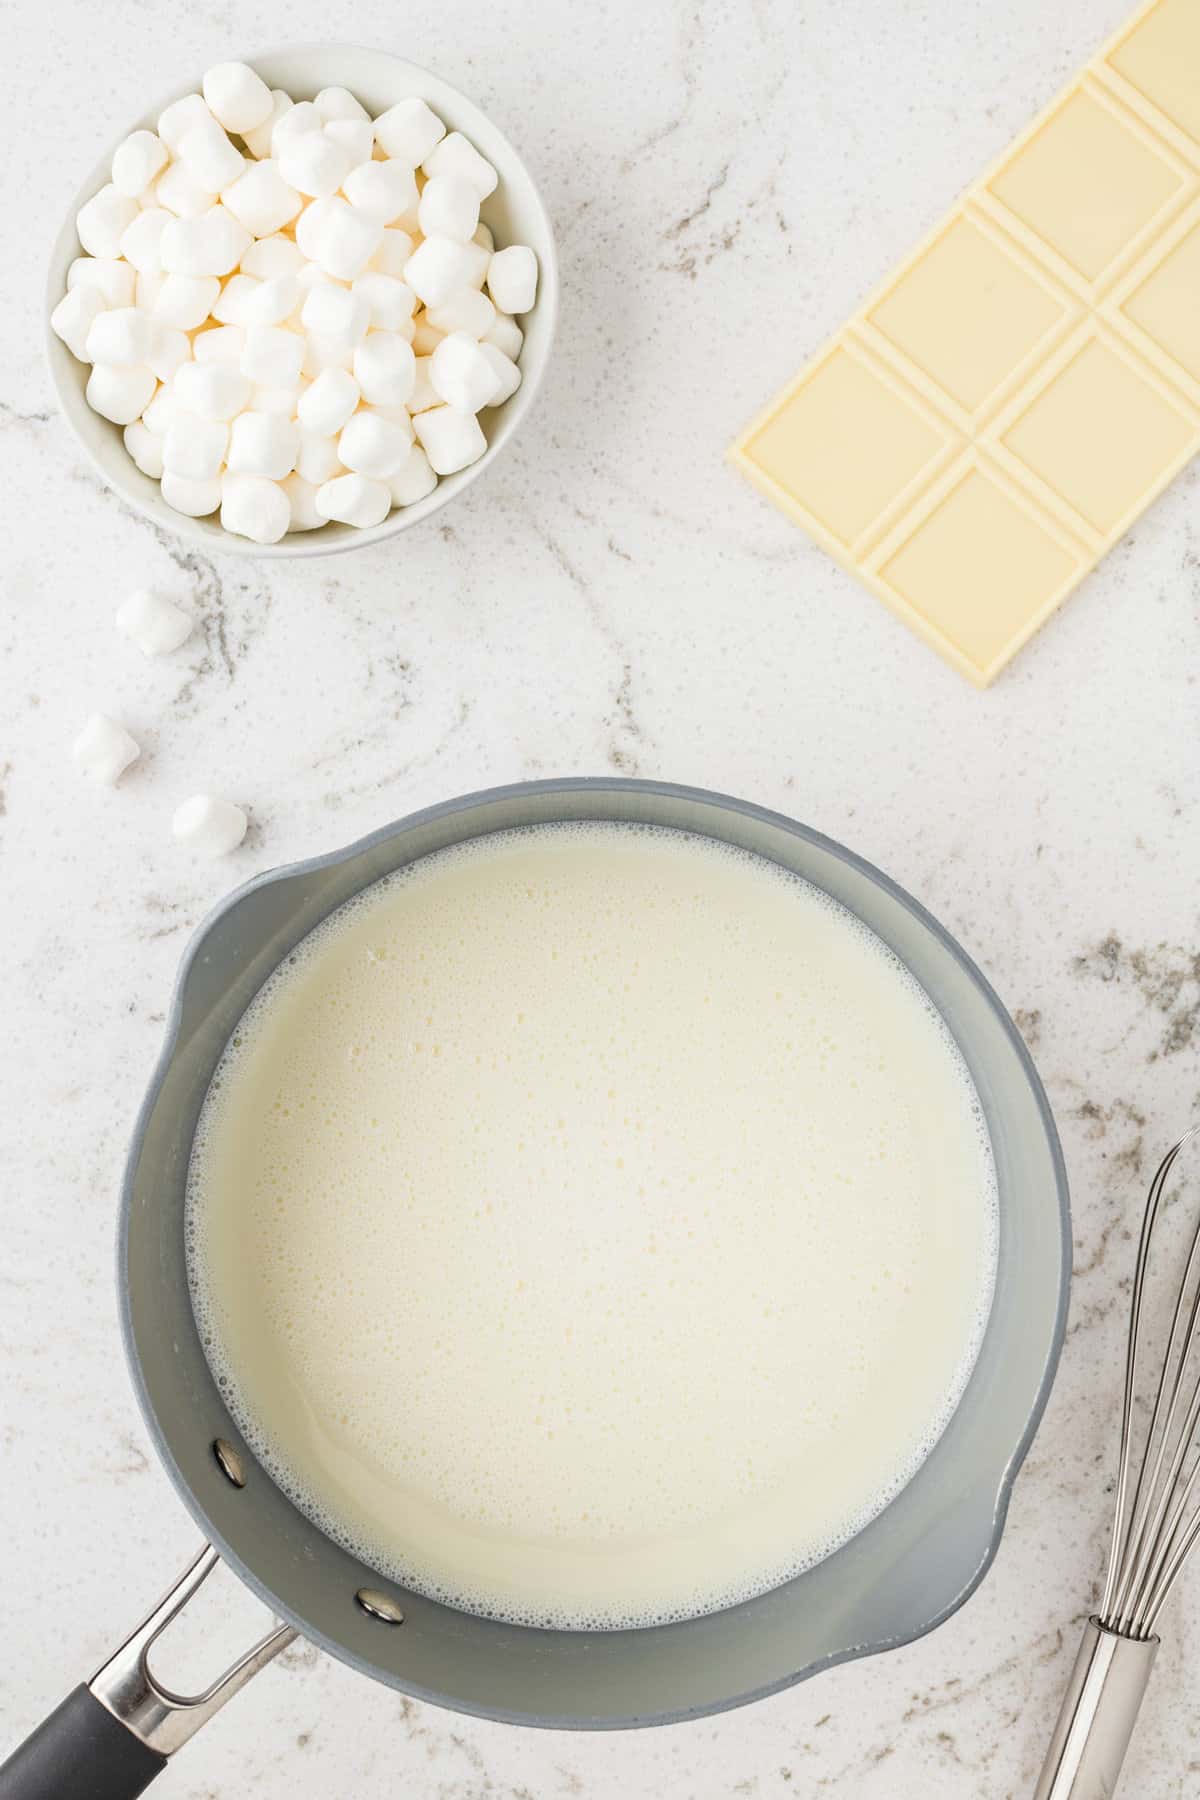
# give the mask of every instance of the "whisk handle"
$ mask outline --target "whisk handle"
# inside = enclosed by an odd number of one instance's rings
[[[1158,1638],[1134,1639],[1109,1630],[1094,1616],[1087,1623],[1033,1800],[1112,1800],[1159,1644]]]

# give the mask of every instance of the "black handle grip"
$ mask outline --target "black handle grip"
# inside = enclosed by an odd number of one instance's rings
[[[86,1685],[80,1685],[46,1718],[0,1768],[0,1800],[135,1800],[166,1766],[166,1757],[144,1744],[95,1698]]]

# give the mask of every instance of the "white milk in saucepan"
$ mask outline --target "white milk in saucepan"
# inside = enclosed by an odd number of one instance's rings
[[[247,1441],[304,1513],[382,1572],[461,1607],[534,1624],[616,1626],[694,1615],[767,1589],[830,1551],[875,1514],[918,1467],[954,1408],[978,1349],[994,1275],[997,1210],[991,1161],[971,1080],[943,1023],[887,950],[841,908],[772,864],[685,834],[600,824],[509,833],[427,859],[372,888],[314,933],[257,998],[226,1052],[204,1111],[190,1172],[189,1251],[195,1304],[211,1363]]]

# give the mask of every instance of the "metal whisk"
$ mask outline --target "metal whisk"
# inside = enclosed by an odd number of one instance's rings
[[[1200,1132],[1195,1126],[1166,1154],[1151,1183],[1137,1251],[1128,1339],[1114,1522],[1101,1610],[1088,1622],[1033,1800],[1109,1800],[1116,1787],[1159,1643],[1155,1630],[1160,1613],[1200,1535],[1200,1212],[1191,1232],[1171,1316],[1170,1330],[1156,1383],[1141,1384],[1141,1365],[1145,1362],[1144,1317],[1155,1232],[1168,1177],[1181,1150]]]

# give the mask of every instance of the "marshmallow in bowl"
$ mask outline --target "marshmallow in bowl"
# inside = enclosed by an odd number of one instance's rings
[[[147,365],[121,366],[114,364],[95,364],[86,386],[86,398],[92,409],[114,424],[124,426],[137,419],[151,402],[158,384],[155,374]]]
[[[486,447],[486,440],[475,416],[468,412],[460,412],[446,404],[427,409],[413,418],[415,433],[434,472],[440,476],[456,473],[477,459]]]
[[[272,111],[273,103],[271,92],[252,68],[242,62],[227,62],[210,67],[202,80],[203,98],[215,118],[228,132],[243,133],[262,124]]]
[[[166,106],[152,128],[133,131],[113,154],[112,179],[82,207],[76,222],[83,250],[51,315],[51,327],[77,359],[90,364],[88,404],[123,430],[128,456],[176,511],[197,518],[219,513],[222,528],[264,545],[332,519],[363,530],[432,492],[439,479],[471,465],[488,447],[477,414],[503,403],[519,386],[522,333],[513,316],[534,304],[538,260],[527,246],[496,244],[479,211],[499,182],[493,165],[417,97],[399,101],[373,119],[349,90],[330,86],[308,101],[268,87],[249,65],[229,61],[207,71],[202,90]]]
[[[136,199],[149,187],[166,164],[169,154],[167,147],[156,134],[147,130],[137,130],[125,139],[114,154],[112,164],[112,184],[120,193]]]
[[[162,453],[163,437],[157,435],[148,428],[142,420],[131,421],[123,430],[123,439],[126,450],[140,471],[149,478],[160,481],[164,473],[164,466]]]
[[[224,528],[264,545],[276,543],[285,535],[290,525],[290,506],[286,494],[277,480],[259,474],[227,471],[219,481],[221,523]]]
[[[315,509],[327,519],[362,528],[369,528],[382,522],[392,507],[392,493],[386,483],[355,473],[347,473],[325,482],[315,496]]]
[[[492,253],[487,270],[487,286],[493,302],[499,311],[511,315],[527,313],[532,307],[536,296],[537,264],[535,253],[527,247],[514,245]]]
[[[445,125],[424,101],[415,96],[397,102],[375,120],[375,139],[387,157],[395,159],[413,169],[423,164],[434,148],[446,135]]]
[[[99,288],[81,284],[69,289],[51,313],[51,326],[78,361],[86,361],[86,348],[91,327],[98,315],[104,311],[104,300]]]

